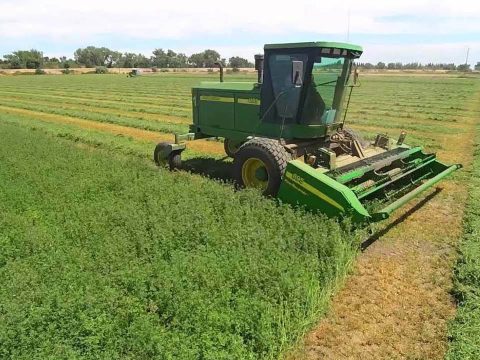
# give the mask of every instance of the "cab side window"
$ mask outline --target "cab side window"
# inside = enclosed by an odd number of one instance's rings
[[[301,92],[301,87],[295,87],[292,83],[292,61],[302,61],[304,64],[303,69],[302,79],[305,78],[305,73],[307,58],[307,54],[276,54],[269,57],[269,65],[271,73],[271,78],[276,110],[280,121],[284,119],[287,122],[291,122],[295,119],[297,114]]]

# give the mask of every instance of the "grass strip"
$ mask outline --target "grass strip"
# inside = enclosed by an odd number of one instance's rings
[[[469,197],[465,215],[464,236],[459,249],[459,258],[454,271],[454,295],[458,303],[456,318],[449,325],[449,350],[445,358],[451,360],[480,359],[480,205],[480,127],[478,127],[476,148],[469,189]]]

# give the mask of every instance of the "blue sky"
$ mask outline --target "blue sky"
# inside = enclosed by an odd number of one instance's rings
[[[48,56],[72,56],[75,49],[90,45],[103,46],[122,51],[140,52],[149,55],[154,48],[168,48],[189,54],[208,48],[216,49],[225,57],[239,55],[253,59],[253,54],[262,51],[263,43],[326,40],[349,41],[363,45],[365,50],[362,61],[443,62],[464,63],[466,51],[470,48],[470,63],[480,62],[480,3],[466,0],[449,1],[409,0],[397,2],[366,0],[362,1],[340,0],[329,3],[317,0],[275,1],[258,1],[246,0],[232,10],[232,3],[215,1],[205,2],[185,0],[180,3],[143,0],[123,4],[113,0],[72,2],[49,0],[0,0],[0,56],[15,50],[35,48],[41,50]]]

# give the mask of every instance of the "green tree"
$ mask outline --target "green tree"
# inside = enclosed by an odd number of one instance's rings
[[[168,67],[175,68],[183,68],[188,66],[188,58],[185,54],[181,53],[176,53],[172,50],[168,50],[166,55],[168,63]]]
[[[453,63],[449,63],[451,64],[445,64],[444,69],[447,70],[455,70],[456,68],[455,64]]]
[[[246,59],[241,57],[235,56],[236,57],[231,57],[228,62],[229,67],[236,68],[249,68],[254,66],[253,63],[250,62]]]
[[[25,68],[30,69],[36,69],[42,67],[44,62],[43,52],[33,49],[31,50],[20,50],[16,51],[11,54],[5,55],[4,58],[10,66],[8,67],[15,69]]]
[[[60,67],[65,68],[63,69],[68,69],[72,67],[76,67],[77,65],[73,59],[67,59],[67,57],[65,56],[61,56],[59,59],[60,63]]]
[[[477,63],[474,68],[475,70],[480,71],[480,62],[477,62]]]
[[[382,62],[378,62],[376,66],[377,69],[384,69],[386,68],[386,64]]]
[[[119,67],[128,68],[132,68],[137,66],[136,63],[136,56],[138,56],[134,53],[130,53],[126,52],[127,53],[122,54],[118,65]]]
[[[417,62],[413,62],[415,63],[408,63],[403,66],[404,69],[414,70],[418,69],[422,69],[423,67],[423,65]]]
[[[466,72],[471,71],[470,65],[468,64],[460,64],[462,65],[458,65],[457,68],[458,71]]]
[[[45,57],[43,58],[44,68],[59,68],[60,66],[60,61],[58,58],[54,57],[50,58],[49,57]]]
[[[136,67],[150,67],[151,65],[150,59],[148,59],[145,55],[141,54],[137,54],[135,61],[136,63]]]
[[[188,60],[190,64],[194,67],[200,68],[213,67],[215,63],[221,61],[221,57],[219,53],[214,50],[208,49],[200,53],[192,54],[189,58]]]
[[[118,63],[118,67],[129,68],[144,67],[148,67],[151,65],[149,59],[147,59],[144,55],[140,54],[131,53],[125,52],[127,53],[122,54]]]
[[[362,64],[363,63],[359,64],[359,66],[365,69],[371,69],[376,68],[374,67],[376,66],[371,63],[364,63]]]
[[[93,46],[89,46],[85,48],[80,48],[75,51],[74,56],[76,62],[81,65],[88,67],[105,66],[110,68],[116,65],[119,61],[121,57],[121,53],[109,49],[105,47],[98,48]]]
[[[169,49],[165,52],[162,48],[158,48],[153,51],[153,55],[151,58],[151,62],[153,66],[161,68],[182,68],[188,66],[188,58],[185,54],[181,53],[177,53],[174,51]]]
[[[156,48],[153,52],[152,51],[153,55],[151,58],[152,65],[158,67],[162,68],[167,67],[168,62],[167,57],[167,56],[164,50],[160,48]]]

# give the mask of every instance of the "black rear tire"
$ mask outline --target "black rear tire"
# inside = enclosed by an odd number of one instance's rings
[[[165,166],[168,162],[168,155],[167,153],[170,146],[167,142],[161,142],[156,145],[153,156],[154,158],[155,163],[159,166]]]
[[[245,173],[245,167],[249,159],[255,159],[262,162],[266,173],[266,183],[262,193],[267,196],[276,196],[278,192],[287,164],[291,157],[284,147],[276,140],[264,138],[254,138],[243,144],[235,155],[233,166],[234,172],[234,176],[237,186],[242,187],[248,186],[247,180]]]
[[[224,148],[225,152],[229,157],[234,158],[236,153],[237,153],[242,144],[237,142],[237,143],[231,140],[232,139],[225,138],[224,141]]]
[[[170,170],[180,169],[182,164],[181,159],[181,152],[173,152],[169,155],[168,160],[168,162]]]

